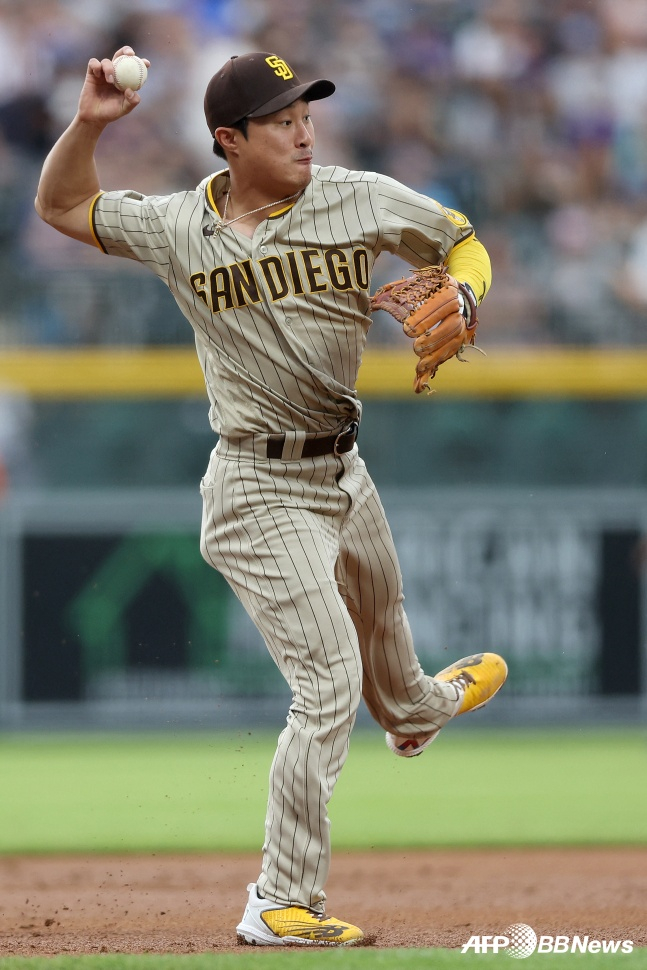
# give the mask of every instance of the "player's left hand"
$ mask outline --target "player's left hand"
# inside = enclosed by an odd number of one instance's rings
[[[371,312],[383,308],[402,323],[405,334],[414,340],[413,349],[419,358],[414,381],[414,389],[417,394],[427,387],[441,364],[453,357],[462,360],[462,352],[468,344],[473,346],[478,323],[476,302],[469,286],[460,283],[449,274],[444,266],[429,266],[414,271],[412,276],[382,286],[372,297],[370,305]]]

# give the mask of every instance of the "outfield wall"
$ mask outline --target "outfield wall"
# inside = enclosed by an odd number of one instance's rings
[[[195,489],[110,490],[27,490],[9,496],[0,508],[0,726],[13,729],[67,726],[233,726],[246,723],[280,723],[290,698],[256,631],[222,578],[203,562],[197,549],[201,502]],[[483,723],[636,720],[647,712],[647,493],[637,489],[388,489],[381,490],[403,567],[407,610],[423,665],[430,673],[458,657],[483,649],[502,652],[510,663],[510,680],[499,702],[482,715]]]

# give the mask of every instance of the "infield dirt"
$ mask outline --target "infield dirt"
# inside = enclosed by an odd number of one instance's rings
[[[589,935],[592,939],[632,940],[636,946],[647,946],[647,848],[607,848],[384,851],[335,854],[328,887],[328,913],[360,925],[379,947],[458,947],[473,935],[500,934],[513,922],[528,923],[538,934]],[[193,855],[24,857],[0,858],[0,955],[48,955],[68,953],[188,953],[230,950],[236,946],[235,926],[241,917],[246,897],[245,886],[258,875],[257,855]]]

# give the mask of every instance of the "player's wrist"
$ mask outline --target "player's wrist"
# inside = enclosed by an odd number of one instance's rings
[[[103,120],[88,116],[83,110],[79,110],[68,129],[71,133],[87,141],[96,142],[110,122]]]
[[[468,328],[475,326],[477,321],[477,313],[478,303],[474,291],[469,283],[464,281],[459,283],[459,295],[462,296],[462,302],[461,311],[465,319]]]

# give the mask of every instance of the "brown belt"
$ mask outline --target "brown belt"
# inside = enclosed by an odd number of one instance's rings
[[[302,458],[316,457],[331,454],[339,455],[351,451],[354,446],[357,437],[359,425],[355,420],[351,425],[339,434],[320,438],[305,438],[301,454]],[[267,459],[278,459],[282,457],[285,440],[285,435],[270,437],[267,442]]]

